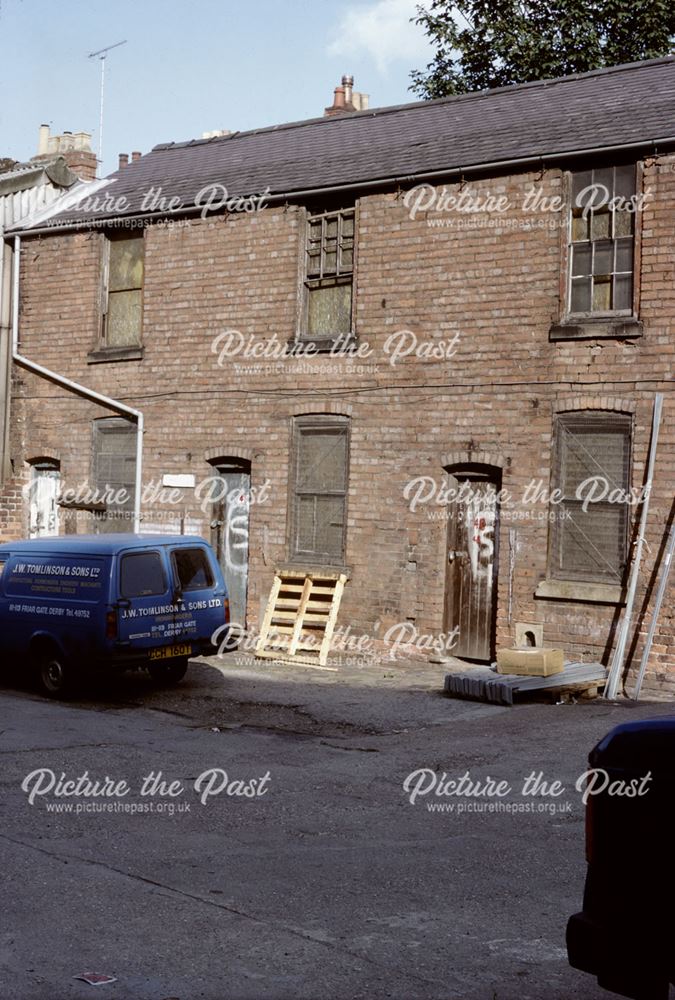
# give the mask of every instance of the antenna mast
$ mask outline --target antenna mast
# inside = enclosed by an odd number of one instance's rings
[[[101,64],[100,103],[99,137],[97,163],[99,167],[99,174],[102,170],[103,156],[103,127],[104,105],[105,60],[109,51],[122,45],[126,44],[126,39],[110,46],[89,54],[88,58],[92,58],[99,57]]]

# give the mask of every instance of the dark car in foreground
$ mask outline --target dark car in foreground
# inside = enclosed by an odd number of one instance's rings
[[[675,716],[622,724],[608,733],[590,753],[586,803],[586,852],[588,864],[582,911],[570,917],[567,928],[568,958],[571,966],[596,976],[599,986],[634,1000],[668,1000],[669,984],[675,982],[675,949],[673,829],[675,782]]]

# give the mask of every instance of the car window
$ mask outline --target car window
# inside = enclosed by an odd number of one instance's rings
[[[199,548],[180,548],[173,550],[173,558],[180,589],[186,591],[210,588],[213,584],[213,577],[206,551]]]
[[[142,552],[122,556],[120,574],[120,586],[121,596],[127,598],[157,595],[166,593],[167,589],[162,561],[159,552]]]
[[[7,560],[5,556],[1,557],[0,558],[0,578],[2,577],[3,571]]]

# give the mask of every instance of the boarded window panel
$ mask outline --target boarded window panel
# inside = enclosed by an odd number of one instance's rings
[[[315,551],[336,557],[341,555],[343,535],[344,497],[317,497],[316,516]]]
[[[302,431],[299,444],[298,490],[320,493],[335,491],[344,491],[346,484],[346,450],[347,446],[346,433],[337,433],[333,430],[307,430]]]
[[[142,291],[128,291],[110,292],[108,300],[108,311],[106,319],[106,344],[110,347],[122,347],[138,345],[141,340],[142,312]]]
[[[295,548],[296,554],[310,554],[314,552],[315,526],[315,518],[316,498],[312,495],[296,497],[296,519]]]
[[[574,242],[581,241],[586,241],[590,239],[590,217],[583,217],[580,210],[579,212],[575,212],[572,222],[572,239]]]
[[[624,415],[609,415],[589,412],[585,415],[564,416],[558,419],[556,427],[556,447],[557,463],[553,477],[556,489],[560,489],[565,499],[551,511],[556,515],[552,525],[549,572],[561,579],[617,583],[621,580],[627,556],[628,532],[630,517],[630,418]]]
[[[135,487],[136,445],[136,428],[123,419],[113,418],[95,422],[94,428],[94,485],[100,497],[106,497],[107,511],[104,517],[97,517],[94,523],[96,530],[103,532],[124,531],[133,531],[133,523],[131,517],[123,516],[132,512]],[[108,498],[114,494],[114,503]]]
[[[592,308],[594,312],[603,312],[610,311],[611,307],[611,280],[603,278],[599,279],[595,279],[593,285]]]
[[[614,214],[614,235],[617,237],[623,237],[632,235],[634,223],[634,214],[626,211],[616,211]]]
[[[611,234],[610,230],[611,216],[609,211],[594,212],[592,213],[591,226],[591,239],[596,240],[608,238]]]
[[[143,237],[110,240],[109,270],[109,291],[118,291],[141,288],[143,283]]]
[[[351,315],[352,293],[351,284],[336,284],[328,287],[312,288],[308,290],[308,334],[317,337],[329,338],[341,333],[349,333],[351,329]]]
[[[348,454],[348,426],[346,421],[331,419],[330,421],[299,423],[294,434],[295,452],[294,471],[295,477],[293,507],[292,556],[300,559],[331,563],[341,563],[344,559]]]
[[[572,424],[571,428],[565,427],[563,431],[563,462],[561,486],[566,497],[574,496],[578,487],[590,477],[600,476],[606,478],[609,489],[621,489],[625,486],[629,459],[629,443],[626,435],[609,429],[585,430]]]
[[[581,505],[565,504],[561,511],[565,516],[560,520],[559,570],[563,575],[575,578],[591,578],[598,581],[620,582],[624,568],[627,509],[625,505],[593,504],[584,512]]]

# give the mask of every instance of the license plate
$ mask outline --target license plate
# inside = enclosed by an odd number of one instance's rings
[[[149,657],[150,661],[162,660],[190,655],[192,651],[191,645],[187,644],[178,644],[180,645],[166,646],[150,650]]]

